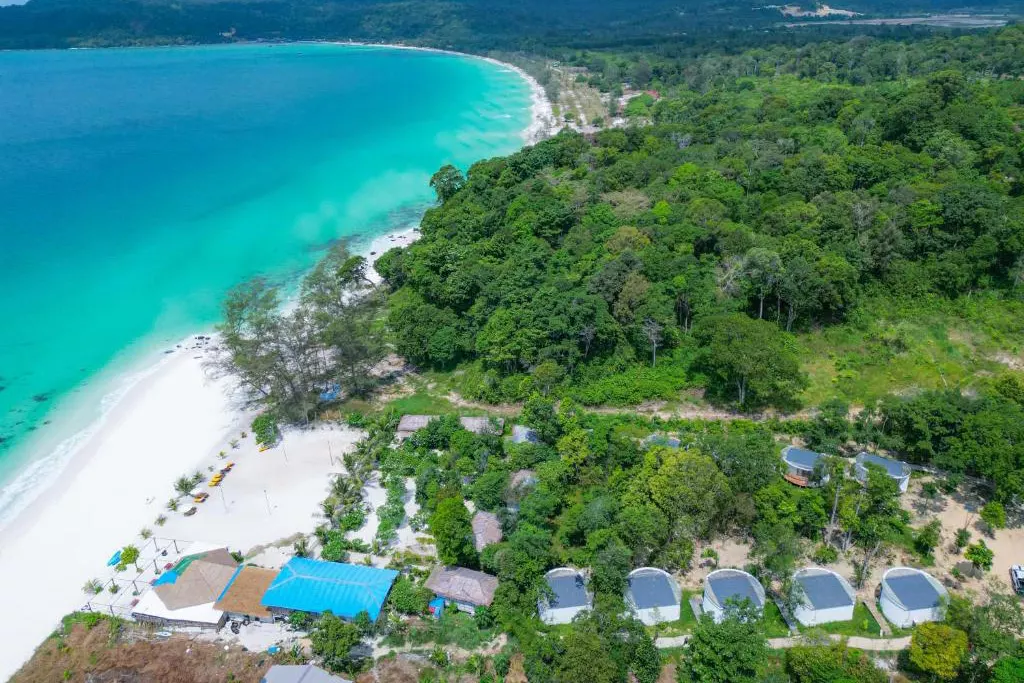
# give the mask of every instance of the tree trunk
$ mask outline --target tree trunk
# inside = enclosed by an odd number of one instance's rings
[[[738,395],[739,403],[741,406],[745,404],[745,395],[746,385],[745,387],[746,378],[742,377],[736,381],[738,391]]]
[[[759,314],[758,318],[759,320],[763,319],[764,299],[764,295],[759,295]]]
[[[791,303],[789,303],[787,319],[786,330],[788,332],[790,332],[794,321],[796,316],[796,310],[795,306]]]

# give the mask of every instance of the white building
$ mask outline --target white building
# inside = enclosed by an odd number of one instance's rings
[[[789,482],[802,487],[815,486],[820,486],[828,482],[828,476],[822,471],[825,455],[809,450],[790,445],[782,449],[781,456],[786,469],[784,477]]]
[[[709,574],[705,579],[702,606],[704,612],[711,615],[716,622],[720,622],[725,618],[727,607],[748,601],[759,612],[763,612],[765,601],[765,591],[756,578],[744,571],[736,569],[719,569]]]
[[[627,605],[638,619],[645,625],[654,625],[660,623],[677,621],[680,617],[681,591],[676,581],[662,569],[650,567],[643,567],[632,571],[627,577],[627,589],[625,597]]]
[[[906,492],[910,478],[910,467],[905,463],[862,451],[855,459],[855,478],[865,484],[867,482],[867,465],[875,465],[882,468],[892,478],[898,483],[900,493]]]
[[[796,572],[793,577],[794,600],[797,605],[794,610],[794,617],[804,626],[813,626],[826,623],[852,620],[856,601],[855,593],[849,582],[837,573],[827,569],[818,567],[807,567]]]
[[[921,623],[941,620],[944,615],[944,609],[948,596],[947,590],[933,577],[924,571],[907,567],[898,567],[887,570],[882,578],[879,605],[884,616],[895,626],[905,628]]]
[[[574,569],[564,567],[551,570],[545,576],[545,581],[551,592],[551,597],[545,597],[538,601],[538,609],[541,621],[549,625],[570,623],[576,615],[592,608],[593,595],[587,591],[586,581],[582,573]]]

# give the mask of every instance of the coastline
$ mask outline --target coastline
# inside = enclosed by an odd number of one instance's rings
[[[480,60],[513,72],[526,82],[530,89],[531,99],[531,125],[523,130],[522,137],[526,146],[533,145],[557,133],[560,129],[552,105],[543,88],[535,78],[520,67],[488,56],[423,46],[381,43],[381,44],[352,41],[297,41],[301,44],[326,44],[351,47],[390,49],[416,51],[449,55]]]
[[[144,368],[130,371],[121,385],[103,398],[112,405],[92,424],[61,442],[73,444],[59,472],[0,533],[0,585],[46,588],[9,592],[4,601],[20,618],[0,623],[0,641],[5,643],[0,660],[0,681],[10,678],[55,627],[62,616],[85,605],[88,600],[81,587],[85,581],[102,575],[111,553],[128,543],[141,544],[140,529],[149,528],[157,537],[224,543],[246,552],[253,545],[277,540],[276,532],[312,531],[313,517],[303,513],[300,504],[316,506],[327,483],[308,452],[321,444],[300,433],[294,439],[289,472],[273,472],[273,461],[265,458],[259,469],[250,467],[248,486],[232,486],[231,499],[222,506],[238,513],[233,518],[220,514],[220,501],[212,500],[201,526],[165,509],[176,478],[220,463],[219,452],[227,449],[233,457],[246,458],[251,438],[236,453],[228,444],[247,429],[256,412],[246,407],[231,377],[212,377],[204,363],[217,351],[216,340],[204,331],[183,340],[170,352],[153,349]],[[378,257],[393,247],[410,245],[419,235],[418,228],[409,227],[358,241],[353,251],[365,257],[371,267]],[[265,505],[286,511],[244,533],[237,532],[246,515],[265,508],[264,490],[282,486]],[[331,435],[338,455],[353,442],[350,434]],[[154,524],[158,514],[170,517],[163,527]],[[315,461],[322,471],[325,460],[318,454]]]
[[[0,640],[6,644],[0,659],[0,681],[13,675],[68,612],[81,608],[88,599],[80,587],[87,580],[101,575],[112,552],[128,543],[140,543],[139,531],[145,526],[161,537],[180,531],[177,516],[167,522],[167,532],[153,523],[163,513],[175,479],[207,464],[216,465],[217,455],[235,435],[248,428],[253,414],[243,406],[231,379],[210,377],[203,363],[217,343],[200,330],[176,344],[161,343],[148,349],[135,349],[126,361],[108,369],[105,375],[68,405],[68,413],[92,418],[85,427],[37,440],[30,445],[49,454],[61,449],[60,457],[30,461],[16,472],[6,486],[21,485],[26,497],[10,521],[0,528],[0,581],[9,586],[24,586],[33,590],[12,590],[7,604],[20,617],[0,627]],[[425,50],[481,59],[516,73],[529,84],[531,97],[531,123],[522,133],[523,144],[533,144],[555,132],[551,106],[538,82],[520,68],[491,58],[448,51],[397,45],[364,45],[368,47]],[[368,258],[372,280],[379,280],[371,265],[390,248],[408,245],[419,236],[418,227],[398,228],[370,239],[356,237],[353,251]],[[262,507],[265,493],[249,491],[243,507],[255,501]],[[192,539],[229,543],[236,549],[242,538]],[[32,468],[45,461],[48,468],[33,479]]]

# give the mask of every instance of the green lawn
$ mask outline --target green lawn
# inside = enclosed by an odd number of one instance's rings
[[[696,618],[689,603],[689,598],[695,595],[699,595],[701,591],[691,590],[684,590],[682,593],[680,609],[680,617],[678,620],[647,627],[648,632],[653,636],[662,637],[671,637],[691,633],[696,622]]]
[[[846,636],[881,637],[881,628],[864,603],[858,602],[854,610],[853,619],[842,622],[833,622],[814,627],[800,627],[801,632],[814,631],[822,631],[826,633]]]
[[[762,622],[765,630],[766,637],[771,638],[787,637],[791,635],[789,628],[784,619],[777,605],[773,601],[768,601],[765,606],[764,610],[764,614]]]

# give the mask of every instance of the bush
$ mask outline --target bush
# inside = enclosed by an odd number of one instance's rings
[[[814,552],[812,558],[815,563],[820,564],[829,564],[835,562],[838,558],[838,552],[835,547],[828,545],[820,545]]]
[[[991,501],[984,506],[980,513],[980,517],[988,526],[992,530],[1005,528],[1007,521],[1007,515],[1004,507],[999,501]]]
[[[957,529],[955,540],[955,545],[958,551],[962,551],[969,543],[971,538],[971,534],[969,530],[965,528]]]
[[[272,416],[268,413],[263,413],[254,419],[251,426],[256,442],[261,445],[271,445],[276,442],[278,435],[278,427],[276,422]]]

